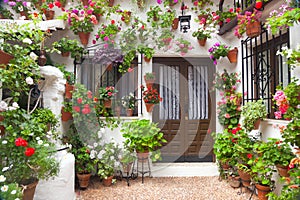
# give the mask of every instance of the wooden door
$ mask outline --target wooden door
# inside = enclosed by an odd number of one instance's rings
[[[162,96],[163,100],[159,106],[157,106],[153,113],[153,121],[158,123],[163,133],[165,138],[168,142],[161,148],[163,161],[168,162],[176,161],[179,162],[191,162],[212,161],[212,151],[213,141],[209,133],[207,135],[208,129],[215,129],[215,120],[210,120],[215,118],[215,109],[211,109],[214,104],[214,94],[208,89],[212,87],[212,82],[214,71],[214,67],[210,60],[206,58],[155,58],[153,69],[157,77],[157,82],[156,86]]]

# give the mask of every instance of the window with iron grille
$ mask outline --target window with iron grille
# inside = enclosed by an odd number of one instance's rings
[[[285,61],[281,56],[276,54],[278,50],[285,46],[289,47],[289,31],[280,34],[276,36],[271,36],[267,30],[263,30],[260,36],[253,38],[249,38],[241,41],[242,49],[242,78],[243,82],[242,87],[243,93],[247,93],[244,97],[244,103],[248,101],[252,101],[260,99],[263,99],[267,109],[269,118],[274,118],[274,107],[273,96],[276,91],[276,87],[280,85],[285,87],[290,81],[291,77],[289,68]]]
[[[138,81],[138,67],[137,59],[133,60],[131,68],[134,70],[132,72],[123,74],[118,71],[118,64],[114,63],[111,67],[106,66],[93,62],[93,56],[88,55],[88,56],[84,58],[82,62],[75,65],[77,76],[77,81],[85,86],[97,96],[98,95],[98,91],[100,87],[114,86],[118,91],[116,95],[113,99],[112,109],[111,112],[113,115],[117,115],[116,107],[121,108],[121,116],[126,116],[126,108],[122,106],[122,97],[126,96],[132,93],[137,99],[135,108],[133,112],[133,116],[138,116],[138,108],[139,102],[142,98],[138,98],[138,88],[139,90]]]

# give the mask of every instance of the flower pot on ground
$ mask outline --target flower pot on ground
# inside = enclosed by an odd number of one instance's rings
[[[231,64],[232,63],[237,63],[237,60],[238,50],[236,46],[234,49],[228,51],[228,52],[227,56]]]
[[[37,180],[34,182],[24,186],[25,190],[24,188],[22,200],[33,200],[34,198],[34,196],[37,184],[38,184],[38,180]]]
[[[242,170],[238,170],[238,173],[241,179],[243,186],[247,187],[250,186],[251,181],[251,177],[250,173]]]
[[[228,179],[228,181],[231,187],[235,188],[239,188],[241,183],[240,181],[240,177],[238,176],[229,176]]]
[[[0,68],[1,68],[6,65],[10,62],[10,60],[14,58],[13,56],[1,50],[0,51],[0,58],[1,56],[0,64]]]
[[[255,22],[251,22],[246,25],[246,33],[248,37],[253,38],[259,36],[261,32],[261,25],[259,21],[253,21]]]
[[[113,176],[109,176],[109,177],[103,179],[102,182],[104,186],[108,187],[112,185]]]
[[[257,184],[255,184],[255,188],[256,187],[259,200],[268,200],[268,196],[265,196],[271,192],[271,188],[272,187],[263,185]]]
[[[78,179],[80,188],[84,189],[88,187],[89,185],[91,175],[90,173],[88,174],[80,174],[78,173],[76,174]]]

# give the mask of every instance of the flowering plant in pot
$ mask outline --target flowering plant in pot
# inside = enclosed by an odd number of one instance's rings
[[[143,99],[146,105],[147,111],[150,112],[154,109],[153,108],[154,104],[157,104],[162,101],[162,99],[159,94],[157,90],[158,89],[151,88],[153,87],[148,87],[146,91],[145,88],[142,84],[141,88],[143,93],[142,92],[143,96]]]
[[[5,126],[5,135],[0,138],[1,143],[0,160],[0,167],[8,169],[3,174],[8,182],[26,185],[40,180],[47,179],[58,174],[59,168],[59,162],[54,158],[55,150],[55,146],[52,142],[54,134],[50,131],[46,133],[47,126],[46,121],[42,121],[35,116],[29,114],[23,109],[19,108],[17,104],[13,103],[10,107],[10,104],[1,114],[5,119],[0,123]],[[5,107],[3,102],[0,104]]]
[[[175,11],[176,10],[168,9],[164,11],[163,12],[159,17],[161,21],[161,23],[159,24],[161,28],[168,28],[172,26],[173,22],[176,17],[175,14],[176,14]]]
[[[191,42],[189,42],[189,41],[182,38],[180,38],[176,40],[175,44],[177,45],[177,49],[176,52],[180,52],[181,56],[184,56],[188,51],[193,49],[195,47],[191,46]]]
[[[230,47],[226,45],[222,44],[221,44],[218,42],[216,43],[210,48],[209,48],[208,52],[212,55],[210,55],[210,59],[214,61],[213,62],[216,66],[217,64],[217,59],[219,59],[219,58],[227,56],[228,52],[230,49]]]
[[[110,108],[112,103],[111,99],[115,96],[118,91],[114,88],[116,87],[110,86],[106,86],[108,87],[100,87],[99,91],[98,89],[99,97],[98,95],[99,100],[103,101],[104,106],[108,108]]]
[[[158,27],[158,22],[162,13],[162,9],[158,6],[150,6],[150,10],[146,13],[147,15],[147,22],[151,22],[151,26],[154,27]]]
[[[115,20],[111,20],[111,23],[109,24],[101,24],[96,35],[96,38],[98,41],[99,37],[102,41],[109,42],[113,43],[116,36],[121,30],[121,28],[116,24]]]
[[[262,12],[255,9],[254,10],[253,12],[247,11],[246,10],[244,15],[238,14],[238,23],[235,29],[235,30],[234,34],[239,38],[241,38],[243,34],[247,31],[247,25],[250,29],[250,27],[254,27],[258,29],[259,30],[254,30],[258,32],[250,32],[250,35],[248,31],[247,35],[250,37],[255,37],[259,35],[257,34],[260,34],[261,29],[259,20],[261,16]]]
[[[158,46],[159,50],[160,49],[163,47],[170,45],[170,43],[174,37],[174,32],[173,34],[170,30],[164,29],[163,31],[162,29],[161,35],[157,38],[156,42]]]
[[[299,43],[295,49],[290,49],[287,47],[282,47],[280,52],[280,50],[277,51],[276,55],[280,55],[287,58],[287,59],[286,63],[288,64],[293,68],[294,68],[298,66],[300,66],[300,45]]]
[[[64,56],[64,55],[68,56],[71,51],[71,57],[74,58],[79,54],[81,54],[84,50],[84,48],[80,46],[78,40],[72,40],[65,37],[64,37],[59,40],[54,42],[53,42],[52,46],[56,49]]]
[[[223,99],[216,104],[218,104],[218,108],[217,110],[219,122],[221,125],[229,127],[230,125],[232,126],[236,126],[238,125],[241,114],[241,106],[236,103],[238,98],[237,95],[233,94],[228,98],[221,98]]]
[[[7,168],[2,168],[0,174],[0,188],[1,188],[0,192],[0,196],[2,199],[6,199],[8,200],[13,199],[17,199],[17,200],[22,198],[23,194],[22,193],[22,188],[16,183],[10,183],[6,181],[6,176],[1,173],[4,172],[8,170]]]
[[[220,91],[221,92],[225,92],[225,96],[230,96],[237,88],[237,84],[241,83],[240,74],[236,72],[230,73],[229,74],[225,68],[224,71],[221,73],[215,73],[215,80],[213,81],[214,87],[214,89],[216,89]]]
[[[155,52],[156,51],[152,48],[145,45],[141,45],[143,44],[139,45],[138,44],[137,51],[145,56],[144,57],[144,58],[146,62],[149,62],[150,60],[153,56]]]
[[[156,123],[149,122],[151,121],[149,120],[143,119],[141,120],[134,120],[130,122],[126,122],[122,124],[121,132],[123,133],[123,137],[126,139],[124,143],[126,146],[127,144],[131,151],[132,150],[136,150],[136,152],[142,152],[140,153],[151,152],[156,151],[158,146],[159,148],[162,144],[161,143],[167,142],[164,138],[162,133],[161,133],[159,128],[158,128]],[[157,157],[152,157],[153,159],[157,159]]]
[[[122,105],[126,110],[127,108],[127,114],[128,116],[132,116],[134,110],[136,105],[137,100],[133,93],[129,93],[129,95],[123,96],[121,99]]]
[[[27,13],[33,9],[31,5],[31,2],[29,2],[25,0],[17,1],[18,0],[14,0],[10,1],[3,1],[5,2],[17,13]]]
[[[198,29],[198,30],[193,32],[192,35],[192,36],[197,38],[199,42],[200,46],[204,46],[207,38],[211,38],[211,35],[214,31],[215,33],[215,28],[211,27],[205,27],[202,23]]]

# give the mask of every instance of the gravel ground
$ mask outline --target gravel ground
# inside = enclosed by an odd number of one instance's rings
[[[251,191],[247,189],[243,188],[243,194],[239,195],[238,193],[241,189],[234,189],[228,184],[226,180],[219,181],[218,177],[178,177],[156,178],[152,178],[146,177],[144,180],[144,184],[142,184],[142,180],[139,176],[136,180],[130,180],[130,186],[128,187],[125,179],[118,181],[113,185],[109,187],[104,187],[97,177],[93,177],[89,187],[85,190],[77,190],[77,199],[80,200],[248,200],[251,195]],[[252,199],[256,200],[258,199],[254,194]]]

